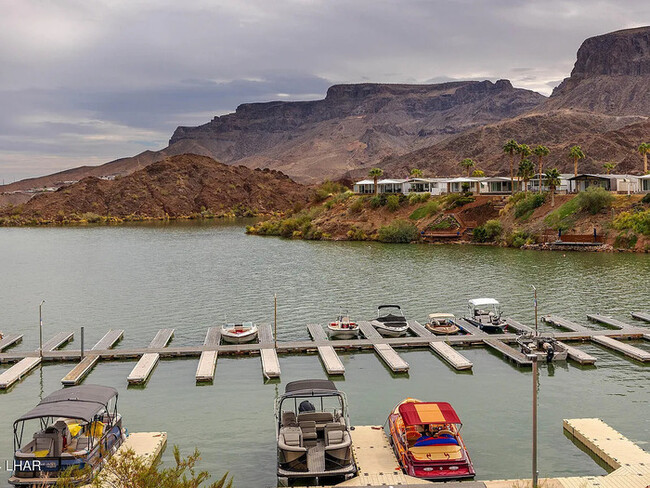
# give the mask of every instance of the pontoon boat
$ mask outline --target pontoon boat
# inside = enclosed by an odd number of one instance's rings
[[[34,408],[14,422],[14,473],[9,479],[10,485],[26,487],[55,485],[62,472],[76,467],[82,470],[72,481],[76,484],[86,484],[96,475],[108,458],[112,456],[126,438],[122,425],[122,419],[117,410],[118,393],[114,388],[95,385],[83,385],[59,390],[46,397]],[[35,420],[39,420],[32,438],[23,444],[23,435],[26,427]]]
[[[251,322],[244,322],[241,324],[234,324],[234,323],[223,325],[221,329],[221,336],[225,343],[238,344],[251,342],[257,338],[258,332],[258,327]]]
[[[507,323],[501,316],[502,314],[499,303],[496,299],[490,298],[477,298],[468,301],[469,315],[465,319],[471,324],[488,333],[503,332],[507,327]]]
[[[373,327],[382,335],[388,337],[397,337],[405,335],[408,330],[408,325],[400,306],[396,305],[380,305],[377,310],[378,318],[370,322]]]
[[[429,321],[425,324],[425,328],[437,335],[447,335],[456,334],[461,330],[455,323],[455,315],[448,313],[434,313],[428,315]]]
[[[449,403],[437,402],[424,402],[411,398],[407,398],[395,407],[388,419],[391,443],[400,464],[405,474],[419,478],[434,480],[445,480],[473,478],[475,474],[474,468],[460,433],[462,424],[458,416]]]
[[[336,321],[329,323],[327,327],[330,337],[335,338],[333,337],[344,339],[356,338],[358,336],[359,330],[358,324],[350,320],[349,314],[341,312]]]
[[[553,337],[536,335],[534,333],[530,334],[523,334],[517,337],[517,341],[523,354],[529,355],[536,354],[538,361],[544,361],[548,362],[555,361],[566,361],[568,356],[567,348]]]
[[[352,452],[351,428],[348,413],[346,396],[330,380],[311,379],[291,382],[286,385],[285,392],[275,403],[277,450],[277,476],[289,480],[300,478],[351,477],[357,472]]]

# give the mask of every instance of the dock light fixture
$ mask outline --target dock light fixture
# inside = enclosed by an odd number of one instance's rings
[[[43,324],[42,315],[42,307],[46,300],[42,300],[39,306],[39,357],[43,358],[42,357],[43,354],[42,349],[43,339],[42,328]]]

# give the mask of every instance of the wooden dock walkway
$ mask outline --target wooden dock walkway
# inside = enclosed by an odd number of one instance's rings
[[[373,347],[376,353],[393,372],[398,373],[408,372],[409,368],[409,364],[400,357],[392,347],[392,346],[386,343],[378,343],[374,341],[380,341],[384,339],[370,323],[362,320],[359,325],[361,331],[366,338],[372,341]]]
[[[430,342],[429,345],[432,350],[444,360],[453,367],[458,370],[465,370],[472,369],[473,363],[445,342],[438,341],[436,342]]]
[[[591,365],[595,363],[597,359],[586,352],[562,342],[558,341],[561,345],[567,349],[568,357],[573,360],[583,365]]]
[[[127,378],[128,384],[145,384],[160,358],[160,354],[157,352],[150,352],[142,355],[138,362]],[[160,329],[147,348],[151,349],[158,349],[165,348],[170,341],[174,333],[174,329]]]
[[[434,337],[434,334],[429,331],[422,325],[418,322],[414,320],[409,320],[411,321],[407,321],[409,328],[416,336],[421,337]]]
[[[21,334],[5,334],[0,341],[0,353],[7,349],[17,344],[22,341],[23,335]]]
[[[345,367],[332,346],[318,346],[318,352],[323,365],[328,375],[345,375]],[[328,341],[327,335],[320,324],[308,324],[308,331],[313,340],[319,342]]]
[[[65,386],[71,386],[79,384],[89,373],[94,367],[99,360],[100,356],[92,353],[93,351],[111,349],[123,336],[125,330],[109,330],[93,347],[89,352],[89,354],[63,378],[62,377],[61,383]]]
[[[528,366],[532,365],[532,361],[524,354],[509,346],[500,340],[496,339],[488,338],[490,339],[484,339],[483,342],[490,347],[502,353],[506,357],[514,361],[520,366]]]
[[[7,389],[20,380],[41,363],[42,359],[39,355],[34,357],[25,357],[19,361],[0,375],[0,389]],[[75,335],[71,332],[59,332],[52,338],[44,343],[42,347],[43,352],[51,352],[69,342]]]
[[[534,332],[534,329],[519,322],[511,318],[506,318],[505,320],[507,324],[509,329],[511,328],[515,330],[519,333],[524,333],[529,334]]]
[[[260,352],[263,374],[268,379],[280,377],[281,371],[278,357],[270,324],[263,324],[259,326],[259,334]]]
[[[633,318],[645,321],[646,322],[650,322],[650,312],[632,312],[631,315]]]
[[[619,329],[625,329],[632,328],[633,326],[611,317],[598,314],[587,314],[587,318],[592,321],[607,325]]]
[[[465,332],[470,335],[481,337],[488,337],[489,335],[477,327],[467,321],[463,319],[456,319],[454,323],[459,327]]]
[[[551,314],[549,315],[542,316],[543,321],[555,326],[571,331],[576,332],[587,332],[593,330],[581,325],[556,315]]]
[[[203,345],[215,349],[211,350],[203,351],[200,357],[195,376],[196,382],[213,382],[215,374],[218,352],[218,347],[221,342],[221,327],[219,326],[208,328]]]
[[[650,362],[650,352],[641,349],[631,345],[603,335],[598,336],[593,336],[592,341],[600,345],[624,354],[626,356],[641,362]]]

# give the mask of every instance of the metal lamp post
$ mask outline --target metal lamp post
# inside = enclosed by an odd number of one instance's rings
[[[532,421],[532,433],[533,437],[532,442],[532,488],[538,488],[537,453],[537,388],[538,368],[537,355],[533,354],[529,356],[532,362],[533,392]],[[538,336],[538,312],[537,291],[535,286],[530,285],[534,292],[535,327],[535,335]]]
[[[42,315],[42,307],[46,300],[42,300],[39,306],[39,357],[43,358],[42,357],[42,349],[43,339],[42,328],[43,324]]]

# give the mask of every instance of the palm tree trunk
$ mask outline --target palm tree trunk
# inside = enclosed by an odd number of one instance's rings
[[[378,193],[378,179],[376,176],[374,179],[374,193],[376,197]]]
[[[542,156],[540,156],[539,159],[539,192],[541,195],[542,191],[542,177],[543,165]]]
[[[554,198],[555,194],[555,187],[553,186],[551,186],[551,206],[553,207],[555,206],[555,202]]]
[[[513,152],[511,155],[510,170],[511,190],[511,195],[514,195],[514,159],[515,157]]]
[[[647,152],[644,152],[644,174],[648,174],[648,159]]]
[[[578,174],[578,158],[576,157],[574,157],[574,176],[577,176]]]

